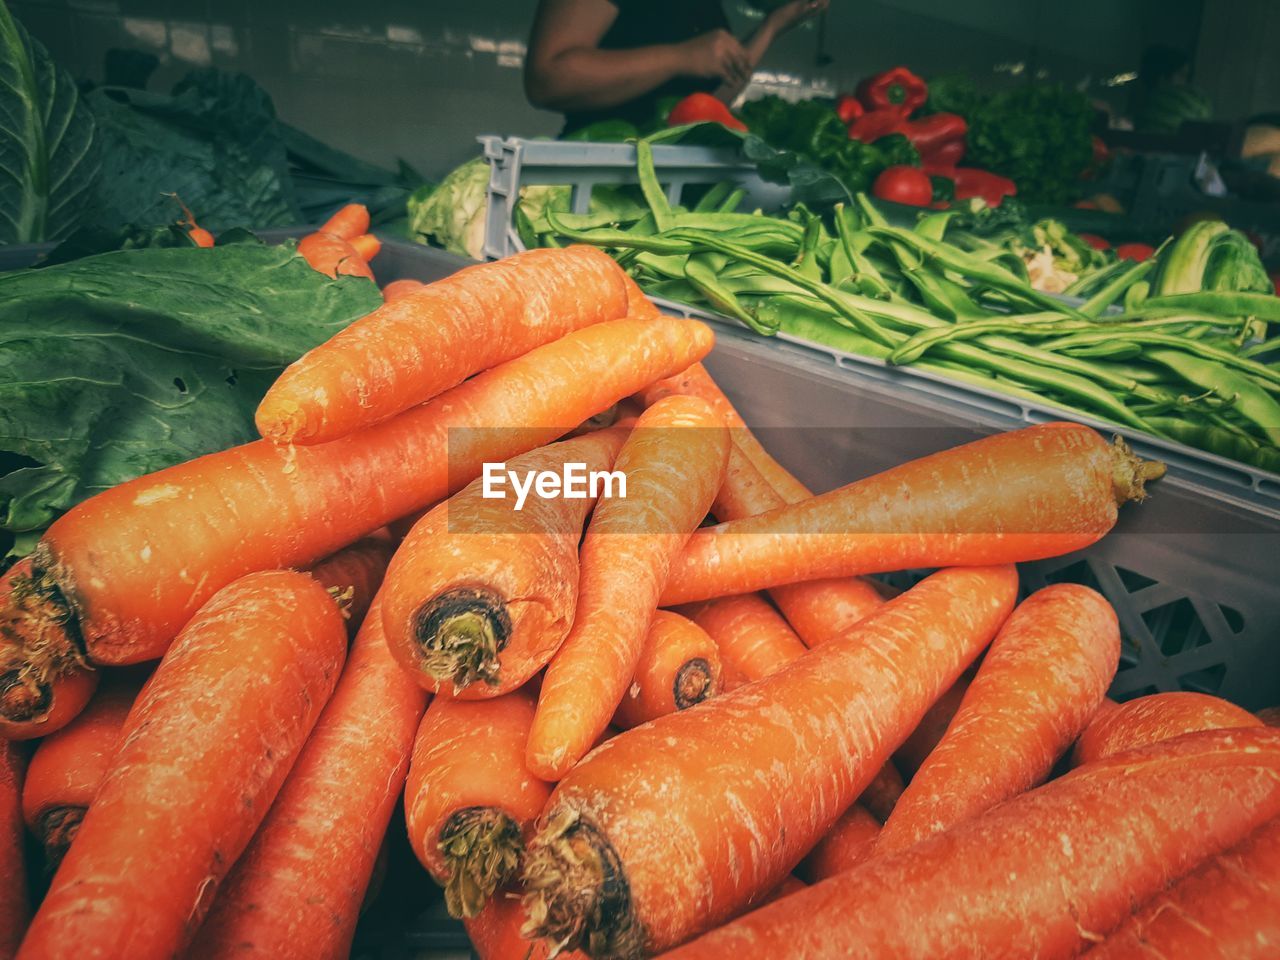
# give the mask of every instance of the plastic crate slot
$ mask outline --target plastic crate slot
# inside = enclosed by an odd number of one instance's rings
[[[1087,559],[1081,559],[1057,569],[1050,569],[1045,571],[1044,577],[1046,584],[1067,583],[1074,583],[1081,584],[1103,593],[1101,585],[1093,567]]]
[[[1114,569],[1121,583],[1128,592],[1134,594],[1159,582],[1138,572],[1117,566]]]
[[[1222,615],[1228,629],[1234,634],[1239,634],[1243,632],[1245,625],[1245,620],[1243,614],[1237,610],[1224,604],[1219,603],[1218,608]]]
[[[1192,601],[1187,597],[1144,611],[1141,615],[1163,655],[1170,657],[1211,643],[1212,639]]]
[[[1178,681],[1182,689],[1216,696],[1222,688],[1227,670],[1227,663],[1220,663],[1213,666],[1179,676]]]

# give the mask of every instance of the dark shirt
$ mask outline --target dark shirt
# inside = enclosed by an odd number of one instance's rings
[[[683,42],[716,29],[728,29],[729,25],[720,0],[608,0],[620,13],[599,43],[599,49],[614,50]],[[658,101],[664,98],[685,96],[694,92],[712,92],[721,82],[715,78],[675,77],[653,90],[625,103],[607,109],[567,113],[563,133],[568,133],[594,122],[605,119],[623,119],[639,126],[653,123]]]

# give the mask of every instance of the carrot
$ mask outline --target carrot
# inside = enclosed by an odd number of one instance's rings
[[[23,792],[23,811],[26,824],[44,848],[48,873],[53,875],[76,834],[87,810],[113,759],[127,715],[139,693],[141,678],[114,678],[104,685],[85,710],[66,727],[41,742],[31,760]]]
[[[384,302],[388,303],[407,298],[426,288],[427,284],[411,278],[405,278],[389,283],[382,288]]]
[[[500,461],[553,440],[579,422],[710,349],[713,334],[695,321],[615,321],[580,331],[476,377],[433,401],[352,437],[321,446],[286,449],[262,440],[201,458],[111,488],[72,509],[49,527],[37,549],[32,585],[38,608],[24,614],[25,657],[37,671],[74,658],[81,637],[89,658],[97,663],[134,663],[161,656],[178,630],[218,588],[253,570],[308,565],[392,520],[434,503],[479,475],[484,461]],[[51,636],[68,617],[75,627],[71,635]]]
[[[367,233],[370,227],[370,216],[367,209],[363,204],[352,203],[344,206],[338,210],[321,226],[317,232],[327,233],[348,241]]]
[[[974,565],[1032,560],[1071,552],[1097,541],[1116,523],[1117,504],[1144,497],[1143,481],[1163,472],[1163,465],[1139,462],[1119,438],[1112,448],[1091,428],[1069,424],[1043,424],[990,437],[914,461],[832,492],[751,518],[730,522],[695,533],[674,568],[661,604],[672,605],[810,579],[954,564]]]
[[[1218,697],[1192,692],[1169,692],[1140,697],[1121,704],[1096,716],[1080,736],[1072,755],[1072,766],[1078,766],[1123,751],[1197,731],[1258,726],[1263,724],[1258,717]]]
[[[641,415],[618,456],[616,470],[627,478],[626,498],[602,500],[594,514],[582,544],[576,615],[563,647],[550,664],[543,682],[527,754],[528,769],[544,779],[557,780],[580,760],[609,723],[632,681],[671,561],[705,515],[724,475],[730,441],[722,419],[710,405],[696,398],[672,397],[651,406]]]
[[[180,206],[183,216],[177,223],[179,227],[186,230],[187,235],[197,247],[208,248],[215,246],[214,236],[207,230],[199,227],[190,209],[184,204],[176,193],[167,194]]]
[[[181,951],[200,924],[222,879],[252,838],[333,688],[345,654],[346,636],[337,606],[312,577],[289,570],[250,574],[218,592],[186,626],[129,713],[113,760],[18,954],[24,959],[73,956],[171,956]]]
[[[976,672],[976,668],[969,668],[938,700],[928,711],[918,726],[894,754],[894,763],[907,779],[913,777],[942,738],[955,715]]]
[[[213,236],[207,229],[197,226],[192,226],[188,231],[188,236],[196,246],[204,248],[211,248],[216,244]]]
[[[277,960],[346,957],[405,779],[414,735],[426,704],[426,694],[399,669],[385,648],[376,601],[361,626],[335,690],[256,835],[227,878],[197,939],[192,957],[255,956]]]
[[[350,275],[374,280],[373,272],[352,245],[347,241],[331,234],[321,232],[308,235],[298,241],[298,252],[314,270],[335,279],[339,275]]]
[[[837,820],[835,824],[802,861],[797,871],[806,882],[813,884],[853,868],[870,856],[881,828],[881,822],[863,805],[855,803]]]
[[[381,584],[395,547],[391,534],[384,529],[362,538],[322,560],[311,568],[310,574],[340,601],[340,607],[347,622],[348,633],[353,636],[361,625]]]
[[[388,569],[382,609],[384,631],[392,656],[425,689],[448,696],[475,699],[499,696],[517,688],[545,666],[564,641],[574,617],[579,577],[578,543],[594,497],[547,497],[531,494],[520,509],[513,509],[513,496],[500,499],[485,495],[490,485],[481,478],[429,512],[407,535]],[[581,463],[587,473],[609,470],[626,433],[616,428],[552,444],[507,462],[505,469],[520,476],[559,471],[566,463]]]
[[[877,856],[901,850],[982,812],[1042,782],[1096,712],[1118,668],[1120,645],[1118,619],[1107,600],[1091,589],[1075,584],[1055,584],[1038,591],[1018,606],[994,640],[944,736],[919,769],[885,823],[874,850]]]
[[[722,689],[722,667],[716,643],[707,633],[693,622],[673,612],[660,610],[653,615],[633,678],[615,715],[614,724],[623,729],[629,729],[660,716],[690,707],[720,693]]]
[[[1265,724],[1272,727],[1280,727],[1280,706],[1274,706],[1258,711],[1257,714],[1258,718]]]
[[[30,906],[24,857],[24,840],[21,796],[23,789],[23,774],[26,761],[23,747],[0,740],[0,960],[7,960],[14,956],[25,931],[30,917]]]
[[[882,823],[888,819],[896,807],[905,790],[903,778],[891,759],[886,761],[858,799],[858,803],[864,806]]]
[[[0,579],[0,739],[23,740],[49,735],[64,727],[82,711],[98,686],[99,674],[87,666],[81,650],[59,621],[41,623],[41,629],[28,637],[25,620],[40,611],[39,598],[29,588],[33,566],[29,555],[15,563]],[[27,655],[27,645],[57,647],[62,653],[33,663]]]
[[[612,259],[593,247],[535,250],[500,261],[467,267],[404,300],[383,305],[303,356],[283,372],[259,404],[255,420],[262,436],[277,442],[311,444],[336,439],[406,410],[458,384],[471,375],[517,357],[583,327],[623,317],[626,305],[620,270]]]
[[[349,243],[358,255],[367,263],[375,258],[381,249],[381,240],[373,234],[366,233],[350,239]]]
[[[476,917],[498,889],[515,876],[528,834],[551,792],[551,787],[525,769],[524,756],[536,705],[535,696],[520,689],[508,695],[474,703],[438,697],[428,709],[416,736],[405,796],[405,812],[411,844],[420,861],[445,889],[446,905],[454,917]]]
[[[1145,957],[1157,960],[1271,960],[1280,954],[1280,817],[1259,827],[1240,844],[1201,865],[1171,888],[1144,905],[1104,942],[1087,954],[1090,960],[1128,960]]]
[[[626,315],[635,318],[655,318],[661,316],[661,312],[656,305],[651,302],[631,276],[623,271],[622,280],[626,296]]]
[[[936,573],[877,612],[844,637],[807,654],[776,673],[686,711],[671,714],[613,738],[582,762],[556,787],[531,846],[524,875],[531,918],[529,932],[572,947],[584,942],[595,957],[659,952],[750,907],[784,878],[850,805],[937,696],[984,647],[1012,608],[1018,580],[1012,567],[951,569]]]
[[[462,920],[478,960],[548,960],[551,950],[545,942],[525,940],[520,930],[528,920],[518,895],[511,893],[494,896],[477,916]],[[574,950],[555,955],[560,960],[587,960],[587,954]]]
[[[1203,732],[1113,757],[1079,769],[897,854],[872,858],[855,868],[744,917],[663,956],[665,960],[716,960],[745,957],[786,957],[790,960],[869,960],[892,957],[896,960],[1009,960],[1026,957],[1048,960],[1071,957],[1118,925],[1138,903],[1280,812],[1280,732],[1258,729]]]
[[[722,598],[706,604],[694,617],[694,622],[709,634],[716,643],[724,668],[726,689],[731,690],[766,676],[805,654],[807,649],[780,614],[756,593]]]

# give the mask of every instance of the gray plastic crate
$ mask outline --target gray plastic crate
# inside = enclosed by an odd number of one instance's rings
[[[522,186],[570,185],[572,209],[574,213],[588,213],[591,191],[598,184],[637,184],[637,157],[635,144],[533,140],[485,135],[478,138],[491,165],[484,248],[485,256],[493,260],[524,249],[512,223]],[[761,180],[754,166],[742,160],[732,149],[697,146],[659,145],[653,148],[654,167],[671,203],[679,204],[686,186],[732,182],[746,190],[745,205],[770,210],[781,208],[788,198],[788,188]]]

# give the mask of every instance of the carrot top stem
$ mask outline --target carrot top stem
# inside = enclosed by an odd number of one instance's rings
[[[50,573],[44,570],[35,576],[21,575],[14,577],[7,604],[0,612],[0,717],[13,722],[24,722],[41,716],[51,706],[53,681],[74,669],[91,669],[78,638],[70,606]]]
[[[525,938],[547,938],[554,944],[549,954],[555,956],[568,945],[576,945],[590,956],[606,956],[629,960],[643,956],[644,934],[631,912],[630,891],[617,854],[603,835],[575,811],[562,808],[551,814],[535,845],[528,850],[522,879],[526,892],[524,902],[528,919],[521,932]]]
[[[508,814],[492,807],[475,806],[455,811],[440,830],[438,846],[448,865],[450,873],[444,890],[447,909],[453,918],[472,918],[480,913],[496,891],[515,875],[523,848],[523,841],[519,824]]]
[[[1159,461],[1145,461],[1138,457],[1123,438],[1117,435],[1113,439],[1112,451],[1113,465],[1113,489],[1117,503],[1121,505],[1132,500],[1140,502],[1146,499],[1145,483],[1163,477],[1166,472],[1166,465]]]
[[[704,700],[711,691],[713,682],[713,671],[708,661],[702,658],[695,658],[682,665],[673,682],[674,701],[677,709],[686,709]]]
[[[422,669],[437,681],[451,680],[458,689],[480,680],[492,685],[498,682],[500,663],[498,655],[506,646],[512,627],[505,600],[485,588],[454,588],[431,598],[420,608],[417,618],[416,636],[423,652]]]

